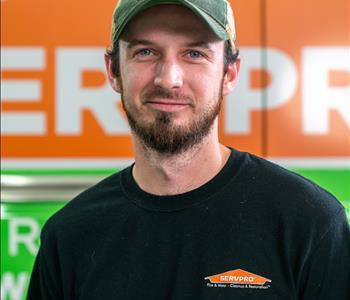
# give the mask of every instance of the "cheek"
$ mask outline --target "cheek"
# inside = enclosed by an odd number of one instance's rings
[[[192,88],[194,92],[198,95],[202,97],[207,97],[205,98],[216,96],[221,91],[222,87],[222,73],[217,72],[213,72],[205,75],[202,75],[205,73],[198,73],[197,76],[192,76],[190,79]]]
[[[150,82],[154,76],[154,71],[155,73],[153,66],[147,65],[147,66],[142,64],[140,65],[136,64],[126,65],[123,71],[124,76],[130,83],[131,84],[145,84],[146,82]]]
[[[130,71],[126,69],[123,73],[122,76],[123,88],[123,92],[129,96],[133,96],[135,97],[140,94],[147,84],[148,80],[147,78],[147,74],[144,72],[140,72],[136,70],[130,70]]]

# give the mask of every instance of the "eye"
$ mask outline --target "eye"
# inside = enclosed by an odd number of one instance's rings
[[[190,57],[195,59],[203,57],[202,56],[202,55],[199,51],[193,50],[192,50],[188,53]]]
[[[138,51],[137,51],[136,55],[139,56],[143,57],[148,56],[152,54],[152,51],[151,50],[146,48],[147,49],[142,49]]]

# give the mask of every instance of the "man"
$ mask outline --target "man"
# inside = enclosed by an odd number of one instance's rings
[[[124,108],[132,131],[135,153],[135,163],[128,168],[104,180],[77,197],[48,221],[43,230],[41,247],[35,263],[27,299],[182,299],[294,299],[341,300],[350,299],[350,233],[343,207],[335,198],[311,182],[253,155],[228,148],[218,142],[217,118],[223,97],[229,94],[236,85],[240,62],[235,42],[235,31],[233,17],[229,4],[223,0],[121,0],[114,13],[112,32],[112,44],[105,57],[109,80],[113,89],[121,94]]]

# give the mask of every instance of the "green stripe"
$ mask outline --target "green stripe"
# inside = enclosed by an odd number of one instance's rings
[[[342,202],[346,209],[349,220],[350,220],[350,169],[348,168],[335,169],[329,168],[318,169],[304,168],[294,168],[291,170],[315,182],[333,194]],[[38,169],[34,170],[30,169],[19,169],[1,170],[2,175],[11,175],[34,176],[36,175],[59,176],[108,176],[121,170],[120,168],[112,168],[108,169]]]
[[[341,199],[350,199],[350,169],[316,169],[296,168],[292,170],[305,177],[310,179],[331,192]],[[34,169],[36,170],[28,169],[17,169],[1,170],[2,175],[34,175],[70,176],[74,175],[78,176],[91,175],[107,176],[112,174],[121,170],[120,168],[113,168],[109,169]]]

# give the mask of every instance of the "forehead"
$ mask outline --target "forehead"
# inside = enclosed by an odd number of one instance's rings
[[[175,35],[182,35],[192,39],[205,40],[208,42],[216,42],[221,41],[212,31],[206,23],[189,9],[182,6],[170,4],[163,4],[148,8],[134,17],[128,24],[121,35],[121,40],[125,40],[127,41],[136,38],[140,38],[148,35],[156,37],[159,32]]]

